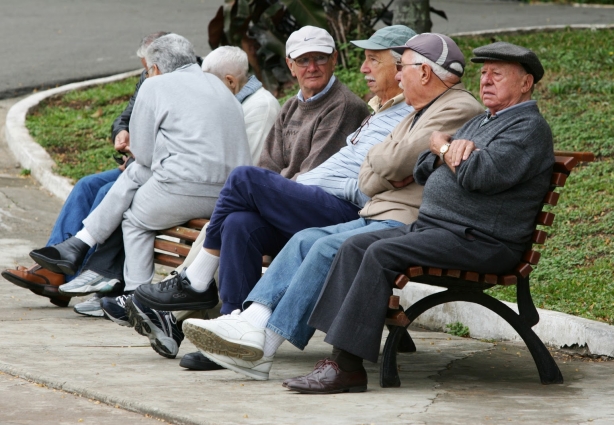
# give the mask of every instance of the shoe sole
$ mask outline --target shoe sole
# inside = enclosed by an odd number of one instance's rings
[[[25,279],[23,279],[17,276],[7,272],[2,272],[1,275],[3,278],[19,287],[30,290],[36,294],[41,295],[46,287],[54,285],[46,284],[41,284],[35,283]]]
[[[30,257],[38,264],[42,267],[46,269],[55,273],[59,273],[67,275],[74,275],[76,271],[71,266],[72,264],[64,260],[57,260],[51,259],[47,257],[41,256],[36,253],[31,252]]]
[[[290,390],[305,394],[329,394],[348,393],[352,393],[367,392],[367,385],[363,386],[359,386],[347,388],[338,389],[329,391],[316,391],[305,389],[300,389],[294,388],[290,386],[285,386]]]
[[[85,311],[81,311],[77,310],[76,305],[73,309],[74,312],[85,316],[94,317],[104,317],[104,313],[102,309],[97,310]]]
[[[88,285],[77,288],[73,290],[63,290],[62,285],[57,289],[61,294],[71,296],[85,296],[94,293],[106,294],[110,293],[114,291],[116,286],[120,282],[118,281],[111,287],[108,282],[102,282],[96,285]]]
[[[137,297],[138,301],[148,306],[153,309],[163,311],[171,311],[194,310],[208,310],[216,307],[219,302],[219,297],[214,303],[213,301],[196,303],[196,302],[191,303],[175,304],[163,304],[145,297],[140,293],[137,289],[133,295]]]
[[[149,338],[152,349],[157,353],[165,358],[174,359],[178,352],[178,347],[175,341],[167,336],[163,332],[153,330],[158,329],[149,319],[146,314],[140,312],[130,299],[126,301],[126,309],[128,316],[130,325],[141,335]],[[174,350],[170,350],[161,340],[161,338],[172,340],[175,346],[176,346]],[[158,335],[162,333],[162,336]]]
[[[211,353],[207,352],[203,352],[204,355],[212,361],[226,369],[228,369],[240,374],[246,376],[255,380],[264,381],[269,380],[269,373],[254,371],[256,370],[241,367],[233,364],[228,363],[222,360],[217,358]]]
[[[262,350],[256,347],[249,346],[225,340],[214,333],[208,330],[192,324],[184,322],[182,331],[201,351],[205,351],[217,354],[236,358],[247,361],[256,361],[261,359],[264,354]]]

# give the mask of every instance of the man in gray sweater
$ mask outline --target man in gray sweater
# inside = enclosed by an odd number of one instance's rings
[[[104,242],[121,222],[124,238],[126,260],[124,265],[125,291],[132,291],[144,283],[150,283],[153,277],[153,242],[156,230],[171,227],[195,217],[210,216],[223,186],[231,170],[238,166],[252,164],[240,104],[217,77],[202,72],[197,64],[192,44],[180,35],[170,34],[153,41],[145,53],[148,77],[140,89],[130,121],[131,149],[135,160],[120,177],[102,202],[84,221],[84,228],[73,237],[57,245],[33,251],[31,255],[40,265],[50,270],[73,274],[91,245]]]
[[[377,361],[388,300],[397,275],[412,265],[500,274],[510,271],[517,264],[530,241],[535,219],[549,186],[554,160],[552,133],[531,97],[534,86],[543,76],[543,68],[537,56],[530,50],[507,43],[500,42],[474,49],[473,62],[484,63],[480,81],[480,94],[488,112],[470,120],[452,136],[439,132],[433,132],[429,149],[420,155],[413,173],[416,182],[424,186],[423,199],[416,222],[408,226],[359,235],[348,239],[339,250],[318,301],[309,320],[309,325],[326,333],[325,341],[334,346],[331,358],[320,362],[309,375],[285,381],[286,388],[303,393],[323,394],[367,391],[367,375],[362,364],[363,360]],[[421,64],[409,63],[410,53],[405,52],[400,72],[415,72]]]

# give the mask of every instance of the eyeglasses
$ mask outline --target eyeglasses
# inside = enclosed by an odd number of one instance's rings
[[[401,72],[405,66],[419,65],[423,65],[423,63],[414,63],[404,64],[399,62],[395,64],[397,65],[396,66],[397,72]]]
[[[148,68],[147,69],[145,73],[146,78],[150,76],[151,74],[150,75],[150,70],[156,66],[155,64],[153,65]]]
[[[312,60],[315,64],[315,65],[320,66],[325,65],[329,61],[330,55],[318,55],[311,57],[301,57],[291,60],[298,66],[302,68],[307,68]]]
[[[355,144],[361,131],[363,128],[368,126],[370,119],[374,114],[373,112],[372,114],[368,115],[362,122],[360,126],[354,133],[350,141],[351,144]]]

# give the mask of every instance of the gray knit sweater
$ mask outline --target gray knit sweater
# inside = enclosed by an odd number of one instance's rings
[[[548,190],[554,161],[553,144],[551,130],[535,104],[528,104],[508,112],[480,127],[485,115],[479,115],[468,122],[455,133],[453,139],[467,139],[473,141],[479,150],[473,151],[469,158],[458,167],[455,174],[446,165],[433,168],[438,156],[426,151],[422,153],[414,170],[415,181],[425,186],[419,216],[426,216],[465,226],[477,230],[493,237],[515,250],[524,250],[530,241],[536,217],[541,208],[543,198]]]

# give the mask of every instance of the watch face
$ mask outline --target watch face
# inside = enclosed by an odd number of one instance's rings
[[[440,152],[441,154],[445,154],[449,149],[450,145],[448,144],[443,145],[440,149]]]

